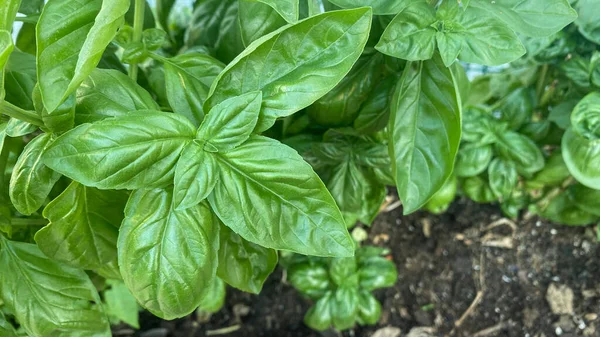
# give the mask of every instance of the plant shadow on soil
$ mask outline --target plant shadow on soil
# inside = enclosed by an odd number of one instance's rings
[[[338,335],[333,332],[317,333],[306,327],[302,321],[304,314],[311,304],[309,300],[302,298],[290,285],[283,282],[282,271],[278,269],[267,280],[259,297],[229,288],[225,307],[201,325],[195,315],[169,322],[160,320],[143,311],[140,318],[142,328],[132,335],[143,337],[243,336],[268,337],[370,336],[380,328],[390,326],[400,328],[404,337],[413,327],[425,326],[435,328],[434,336],[520,336],[541,337],[600,336],[600,248],[592,227],[571,227],[553,224],[535,217],[515,221],[514,231],[510,223],[501,221],[502,215],[496,206],[476,204],[465,199],[458,199],[445,214],[437,216],[422,211],[405,217],[399,208],[391,212],[380,214],[371,228],[368,243],[389,248],[399,271],[399,279],[393,288],[380,290],[375,293],[383,307],[382,318],[376,326],[356,328]],[[115,331],[115,335],[131,335],[126,333]],[[476,301],[477,293],[481,291],[480,300]],[[549,288],[562,290],[549,292]]]

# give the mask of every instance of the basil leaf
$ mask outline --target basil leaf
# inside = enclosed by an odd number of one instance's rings
[[[177,209],[185,209],[196,205],[208,197],[214,188],[217,182],[219,174],[217,163],[215,157],[210,153],[205,151],[201,145],[195,141],[188,144],[183,150],[176,166],[174,180],[174,204]]]
[[[7,31],[11,31],[13,27],[13,23],[19,9],[21,1],[19,0],[5,0],[0,8],[0,31],[4,30]],[[9,36],[10,38],[10,33]],[[12,37],[11,40],[12,42]]]
[[[574,108],[571,114],[571,124],[573,128],[573,131],[579,135],[589,139],[600,139],[600,92],[592,92],[584,97]]]
[[[106,119],[93,124],[83,124],[59,137],[46,151],[43,158],[44,163],[53,169],[85,185],[102,189],[127,189],[148,188],[166,186],[172,182],[176,163],[182,150],[194,137],[195,127],[184,117],[173,114],[155,111],[139,111],[123,116]]]
[[[123,116],[137,110],[158,110],[159,106],[154,101],[149,93],[126,75],[116,70],[94,69],[89,76],[82,83],[76,91],[75,124],[80,124],[99,121],[108,117]]]
[[[569,195],[571,193],[561,193],[551,201],[547,207],[540,213],[541,216],[555,222],[562,224],[575,226],[586,225],[593,223],[599,218],[595,215],[587,212],[578,207],[578,204],[575,203]]]
[[[162,28],[167,32],[169,28],[169,19],[171,15],[173,7],[176,1],[177,0],[159,0],[155,2],[155,8],[157,20]]]
[[[508,131],[498,135],[498,141],[495,145],[495,147],[501,157],[515,162],[518,173],[526,177],[530,177],[535,173],[541,170],[544,166],[544,158],[542,152],[532,140],[527,137],[512,131]]]
[[[548,117],[548,120],[553,122],[562,129],[566,129],[570,127],[571,124],[570,119],[571,112],[578,103],[578,100],[571,99],[561,103],[553,107]]]
[[[296,22],[298,20],[299,12],[299,0],[254,0],[265,4],[271,7],[276,10],[279,15],[284,18],[287,22],[292,23]]]
[[[360,108],[358,115],[355,120],[353,126],[356,131],[360,133],[374,133],[383,129],[387,126],[390,113],[390,102],[395,86],[399,79],[394,76],[389,76],[378,84]]]
[[[331,289],[332,285],[326,268],[322,265],[308,262],[306,263],[295,264],[288,269],[288,275],[290,284],[302,294],[313,299],[318,299],[324,296]]]
[[[65,101],[58,106],[54,111],[50,112],[42,104],[42,98],[40,88],[40,83],[38,82],[35,87],[33,95],[40,98],[34,98],[35,109],[41,112],[41,116],[45,127],[51,131],[58,133],[66,131],[70,129],[74,126],[75,112],[75,98],[74,94],[68,96]],[[35,101],[40,102],[36,106]]]
[[[446,211],[456,196],[457,190],[457,180],[455,176],[451,176],[446,182],[443,186],[428,202],[425,206],[425,209],[430,212],[436,214],[440,214]]]
[[[489,182],[490,188],[497,197],[503,200],[509,198],[518,182],[518,174],[515,166],[513,162],[500,159],[501,158],[496,158],[491,163],[488,169]]]
[[[393,286],[397,279],[397,271],[394,263],[381,256],[375,256],[367,259],[359,264],[358,274],[359,276],[359,284],[362,289],[371,291],[377,289],[389,287]]]
[[[219,151],[228,151],[244,143],[249,137],[256,125],[261,107],[262,99],[260,91],[255,91],[231,98],[227,99],[213,107],[207,115],[198,131],[196,138],[207,142]]]
[[[100,299],[95,287],[83,270],[72,268],[59,263],[48,258],[33,244],[10,241],[0,235],[0,269],[7,271],[0,280],[0,296],[9,310],[13,313],[27,334],[33,336],[69,335],[75,336],[106,337],[111,335],[107,317],[100,303]]]
[[[562,184],[570,175],[570,173],[563,159],[562,153],[559,151],[554,151],[546,161],[544,168],[540,171],[531,179],[526,181],[528,187],[541,189],[546,186],[557,186]]]
[[[48,256],[54,259],[82,269],[92,269],[99,268],[115,259],[117,255],[117,249],[116,245],[118,232],[123,216],[123,211],[127,197],[125,193],[113,191],[103,191],[84,186],[76,182],[72,182],[61,194],[44,208],[43,216],[51,222],[36,233],[35,240],[42,251]]]
[[[221,226],[220,236],[219,261],[217,275],[228,284],[234,287],[247,292],[258,294],[261,290],[266,279],[273,271],[277,264],[278,256],[276,251],[271,249],[265,248],[245,240],[225,226]]]
[[[204,297],[215,275],[217,266],[217,251],[219,246],[218,223],[207,206],[202,204],[183,210],[175,210],[172,205],[172,194],[169,190],[155,189],[135,190],[131,195],[125,209],[125,216],[118,240],[118,249],[119,265],[124,282],[142,306],[161,318],[170,319],[184,316],[196,309]]]
[[[569,188],[569,195],[578,208],[584,211],[594,215],[600,218],[600,190],[594,189],[589,188],[583,185],[578,184]]]
[[[239,21],[241,29],[242,40],[246,46],[263,36],[268,34],[287,24],[286,20],[272,7],[259,1],[253,0],[240,0],[239,5]]]
[[[18,337],[17,333],[12,325],[6,319],[3,313],[0,310],[0,333],[5,337]]]
[[[378,322],[381,315],[382,309],[381,305],[373,295],[367,291],[362,288],[359,292],[358,315],[357,319],[361,325],[374,325]]]
[[[52,188],[61,175],[45,165],[40,159],[52,144],[52,135],[45,133],[38,136],[28,143],[16,162],[11,175],[9,190],[11,201],[16,210],[25,215],[29,215],[38,210],[45,201]]]
[[[216,153],[216,157],[221,175],[219,181],[209,199],[212,208],[224,224],[245,239],[268,248],[289,250],[307,255],[328,256],[353,256],[353,242],[345,228],[344,220],[333,199],[309,164],[305,162],[296,151],[274,140],[258,136],[251,136],[245,144],[225,153]],[[252,205],[253,211],[248,213],[246,205]],[[272,179],[274,172],[277,172],[277,179]]]
[[[223,306],[225,302],[226,294],[226,287],[225,282],[218,277],[214,277],[211,283],[206,291],[206,296],[202,300],[197,310],[210,313],[215,313],[219,311]]]
[[[346,258],[336,258],[331,260],[329,267],[329,274],[331,278],[335,285],[340,286],[349,285],[356,286],[358,283],[357,267],[357,263],[355,257],[350,257]]]
[[[217,75],[223,70],[224,66],[221,62],[207,55],[199,53],[186,53],[168,59],[160,58],[164,62],[165,84],[167,98],[174,112],[185,116],[198,126],[203,119],[205,112],[202,106],[208,95],[210,87]]]
[[[373,15],[391,15],[399,13],[403,9],[408,5],[409,5],[410,1],[402,0],[330,0],[328,1],[342,8],[356,8],[366,6],[373,7]]]
[[[532,113],[535,107],[534,98],[535,91],[519,88],[508,95],[505,99],[506,103],[501,108],[501,114],[502,112],[501,120],[507,122],[509,127],[514,130],[517,130],[531,119]]]
[[[18,50],[13,50],[9,58],[5,68],[5,100],[14,104],[24,109],[31,110],[35,110],[31,96],[35,85],[37,81],[36,77],[35,58],[33,55],[23,53]]]
[[[189,28],[186,30],[185,41],[188,47],[202,45],[214,48],[220,35],[221,23],[223,22],[229,8],[236,5],[237,1],[233,0],[206,0],[198,2],[191,17]]]
[[[340,330],[348,329],[354,326],[356,317],[358,313],[358,304],[359,300],[358,296],[358,292],[356,288],[347,286],[342,286],[337,289],[331,301],[332,322],[335,329]]]
[[[449,67],[455,62],[463,48],[464,38],[459,34],[444,33],[438,31],[435,36],[438,47],[439,52],[445,66]]]
[[[460,141],[461,129],[461,101],[453,74],[443,64],[440,58],[436,56],[433,60],[407,64],[392,100],[389,130],[389,146],[393,170],[399,195],[402,200],[405,214],[411,213],[422,206],[440,189],[451,174]]]
[[[5,96],[4,83],[4,69],[10,55],[14,49],[14,47],[11,34],[5,30],[0,30],[0,100],[3,100]]]
[[[471,177],[476,176],[485,171],[492,160],[493,152],[491,145],[485,145],[483,146],[467,146],[462,148],[458,153],[454,170],[455,174],[459,177]]]
[[[563,136],[561,145],[562,149],[563,158],[570,172],[577,181],[588,187],[595,189],[600,189],[600,138],[588,139],[578,134],[570,127]]]
[[[375,48],[384,54],[410,61],[428,60],[432,58],[435,48],[435,43],[436,29],[431,26],[437,21],[433,8],[426,1],[416,1],[405,6],[394,18],[387,27],[384,32]]]
[[[501,1],[477,0],[470,0],[470,6],[480,8],[486,11],[502,21],[513,30],[523,35],[535,37],[544,37],[555,33],[559,31],[577,18],[577,13],[569,4],[569,0],[549,0],[541,2],[534,0],[505,0]]]
[[[32,133],[36,131],[38,127],[29,123],[13,118],[11,118],[7,124],[6,133],[9,136],[15,138],[24,136]]]
[[[371,10],[364,8],[360,9],[328,12],[303,20],[292,26],[287,26],[256,41],[245,50],[221,72],[214,83],[204,108],[209,109],[228,98],[261,89],[263,95],[263,103],[256,131],[263,131],[272,126],[276,118],[287,116],[308,106],[328,92],[345,76],[361,53],[367,40],[371,21]],[[286,50],[285,56],[277,52],[283,48]],[[319,45],[313,44],[318,39]]]
[[[104,50],[115,36],[129,7],[129,0],[106,0],[100,1],[78,0],[49,0],[45,5],[38,21],[36,29],[37,39],[37,67],[41,93],[45,108],[51,113],[55,111],[91,72],[99,62]]]
[[[122,322],[139,330],[138,306],[137,302],[129,290],[122,281],[118,281],[108,280],[107,282],[111,287],[103,293],[107,313],[112,321],[119,323]]]
[[[575,25],[577,25],[579,32],[589,40],[597,44],[600,44],[600,25],[595,14],[600,10],[600,4],[593,0],[578,0],[575,5],[577,9],[578,16],[575,21]]]
[[[313,305],[306,313],[304,317],[304,323],[310,328],[318,331],[322,331],[326,330],[331,326],[332,322],[332,310],[333,294],[332,292],[328,292]]]
[[[489,203],[495,201],[496,197],[490,188],[487,182],[483,180],[480,176],[466,178],[462,183],[462,190],[468,198],[478,203]]]

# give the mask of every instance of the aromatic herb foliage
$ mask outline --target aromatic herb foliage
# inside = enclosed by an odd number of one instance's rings
[[[200,307],[213,311],[222,303],[224,283],[256,293],[277,264],[278,250],[323,257],[352,258],[355,246],[346,228],[358,221],[371,223],[385,195],[385,185],[395,185],[407,214],[424,206],[451,178],[461,143],[461,126],[466,127],[470,112],[463,117],[463,105],[471,109],[494,98],[476,101],[490,90],[468,95],[469,83],[457,60],[493,65],[514,61],[544,41],[542,50],[566,48],[573,33],[558,33],[573,20],[585,38],[598,42],[598,24],[591,13],[598,7],[593,1],[577,1],[580,18],[566,0],[433,1],[305,0],[196,0],[191,18],[173,12],[173,0],[159,0],[153,12],[143,0],[0,0],[0,268],[0,296],[3,306],[0,327],[13,334],[9,320],[30,336],[108,336],[110,322],[118,319],[134,325],[129,303],[115,303],[118,294],[130,293],[140,306],[167,320],[185,315]],[[587,188],[597,188],[595,95],[589,94],[573,115],[573,126],[564,135],[563,157],[570,173]],[[510,158],[493,162],[494,193],[507,193],[517,174],[528,177],[543,168],[545,154],[518,129],[491,140],[492,152]],[[589,50],[575,66],[596,64]],[[598,84],[596,73],[590,70],[588,92]],[[14,19],[24,23],[14,39],[12,32]],[[112,280],[102,287],[90,280],[98,277]],[[584,94],[559,96],[565,99],[580,99]],[[552,77],[547,76],[540,86],[544,90]],[[342,323],[332,323],[342,329],[355,320]]]

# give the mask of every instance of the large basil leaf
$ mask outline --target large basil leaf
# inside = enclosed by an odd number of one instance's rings
[[[402,200],[405,214],[411,213],[421,207],[441,188],[452,172],[456,155],[459,147],[461,131],[461,99],[455,84],[455,80],[450,70],[446,68],[440,58],[436,57],[431,61],[408,63],[392,100],[389,130],[389,147],[393,170],[399,195]]]
[[[274,31],[287,24],[286,20],[272,7],[259,1],[253,0],[240,0],[239,5],[239,20],[241,29],[242,39],[245,46],[265,35]]]
[[[46,151],[43,158],[45,165],[85,185],[105,189],[130,189],[160,187],[165,186],[172,182],[176,163],[184,146],[192,140],[196,131],[194,126],[184,117],[174,114],[155,111],[138,111],[127,115],[103,120],[93,124],[83,124],[59,137]]]
[[[470,177],[478,175],[486,170],[493,157],[493,151],[491,145],[477,146],[468,145],[470,146],[462,147],[457,156],[454,170],[457,177]]]
[[[277,252],[271,249],[265,248],[245,240],[225,226],[221,226],[220,236],[219,261],[217,275],[229,285],[247,292],[259,294],[266,279],[273,271],[277,265],[278,257]]]
[[[600,218],[600,190],[588,188],[588,187],[578,184],[569,188],[569,195],[578,208],[579,208]]]
[[[240,145],[247,140],[254,129],[256,125],[261,106],[261,91],[255,91],[227,99],[213,107],[204,120],[197,134],[196,138],[207,142],[218,151],[228,151]]]
[[[371,20],[371,13],[370,9],[362,9],[327,12],[301,21],[294,25],[285,27],[254,42],[233,61],[224,70],[217,78],[205,105],[206,110],[228,98],[260,89],[263,93],[263,103],[257,127],[258,131],[263,131],[272,126],[276,118],[287,116],[309,105],[328,92],[345,76],[361,53],[368,38]],[[280,50],[286,50],[284,55]]]
[[[99,121],[108,117],[125,115],[133,111],[140,110],[159,110],[159,106],[154,101],[149,93],[126,75],[116,70],[94,69],[89,76],[82,83],[79,87],[76,92],[75,123],[80,124]]]
[[[215,157],[210,153],[204,150],[204,144],[200,144],[196,141],[188,144],[183,150],[176,166],[174,178],[174,204],[177,209],[185,209],[196,205],[208,197],[216,185],[219,175],[217,163]]]
[[[410,61],[427,60],[432,58],[435,48],[435,39],[437,30],[432,26],[437,20],[433,9],[426,1],[416,1],[405,6],[399,14],[395,16],[386,29],[376,47],[376,49],[385,54]]]
[[[562,150],[563,158],[570,172],[577,181],[588,187],[595,189],[600,189],[600,138],[588,139],[578,134],[571,128],[567,130],[562,139]]]
[[[324,126],[338,126],[347,125],[353,122],[356,117],[361,105],[368,97],[377,83],[380,79],[383,67],[383,56],[378,53],[373,54],[363,54],[358,60],[348,75],[334,88],[328,93],[306,109],[311,119]]]
[[[507,199],[511,194],[518,182],[518,174],[515,166],[513,162],[496,158],[491,163],[488,169],[489,185],[493,193],[500,199]]]
[[[390,100],[396,84],[398,80],[395,76],[389,76],[378,84],[361,107],[354,122],[354,127],[357,132],[362,133],[373,133],[384,129],[388,123],[390,112]]]
[[[258,136],[251,136],[245,144],[228,152],[216,154],[220,175],[219,181],[209,199],[212,208],[223,222],[235,232],[247,240],[268,248],[289,250],[307,255],[328,256],[353,256],[353,242],[345,228],[344,220],[332,197],[311,167],[301,157],[296,151],[274,140]]]
[[[49,0],[45,5],[38,21],[36,29],[37,39],[37,67],[41,93],[45,108],[50,113],[54,112],[92,71],[100,60],[104,50],[112,40],[123,21],[124,16],[128,9],[130,1],[126,0]]]
[[[203,118],[205,113],[202,106],[208,95],[210,87],[217,75],[223,70],[224,66],[221,62],[207,55],[199,53],[185,53],[172,58],[160,58],[164,62],[165,82],[166,92],[167,98],[174,112],[185,116],[192,121],[195,125],[199,125]]]
[[[597,18],[597,14],[600,9],[600,5],[597,1],[593,0],[578,0],[575,5],[577,9],[578,16],[574,23],[579,27],[579,32],[591,41],[600,44],[600,24]]]
[[[44,154],[48,149],[52,142],[52,135],[47,133],[43,133],[28,143],[16,162],[11,175],[9,190],[11,202],[18,211],[23,214],[29,215],[38,210],[42,205],[46,199],[52,188],[61,175],[45,165],[41,159]]]
[[[514,161],[518,172],[525,177],[530,177],[535,173],[541,170],[544,166],[544,158],[541,151],[531,139],[516,132],[510,131],[498,135],[498,141],[495,145],[498,152],[505,159]]]
[[[82,269],[92,269],[99,268],[115,259],[117,255],[117,249],[116,245],[119,227],[123,218],[123,211],[127,197],[126,193],[114,191],[103,191],[84,186],[76,182],[72,182],[61,194],[44,208],[43,216],[51,222],[36,233],[35,240],[42,251],[48,256],[54,259]]]
[[[328,1],[342,8],[356,8],[365,6],[369,6],[373,8],[373,15],[391,15],[399,13],[400,11],[410,3],[410,1],[400,0],[330,0]]]
[[[478,0],[470,0],[470,6],[480,8],[490,13],[503,22],[513,30],[523,35],[535,37],[544,37],[555,33],[559,31],[577,18],[577,13],[569,4],[569,0],[547,0],[543,1],[533,0],[504,0],[500,1]]]
[[[548,205],[540,214],[541,216],[553,221],[561,224],[577,226],[582,225],[587,225],[594,222],[599,218],[595,215],[587,212],[579,207],[572,199],[569,195],[571,193],[562,193],[550,201]]]
[[[132,193],[125,209],[125,219],[119,233],[118,246],[119,266],[125,283],[140,304],[154,314],[165,319],[172,319],[187,315],[199,306],[216,273],[217,263],[217,251],[219,246],[218,221],[214,217],[207,205],[202,204],[183,210],[175,210],[172,205],[172,194],[169,190],[155,189],[136,190]]]
[[[9,241],[0,234],[0,268],[5,271],[0,279],[0,296],[9,310],[14,313],[16,318],[29,336],[76,336],[107,337],[111,336],[108,320],[100,303],[100,299],[95,287],[83,270],[66,266],[48,258],[33,244]]]

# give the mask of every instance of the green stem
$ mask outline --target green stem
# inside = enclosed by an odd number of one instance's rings
[[[545,87],[546,78],[549,66],[547,65],[549,64],[546,64],[542,66],[541,74],[539,78],[538,77],[538,82],[536,88],[536,97],[538,98],[538,102],[540,102],[542,98],[543,92],[543,91]]]
[[[4,102],[0,102],[0,113],[29,123],[41,127],[44,125],[40,116],[36,113],[32,111],[25,110],[10,103],[6,101],[2,101]]]
[[[37,24],[39,17],[40,16],[17,16],[16,18],[15,16],[15,21],[18,21],[22,22],[27,23]]]
[[[145,0],[135,0],[134,18],[133,29],[133,37],[132,35],[133,42],[139,42],[142,40],[142,36],[144,20]],[[135,81],[137,81],[138,67],[138,63],[131,63],[129,70],[129,76]]]
[[[48,221],[45,219],[38,219],[18,218],[12,218],[11,221],[11,225],[16,226],[43,226],[48,224]]]

